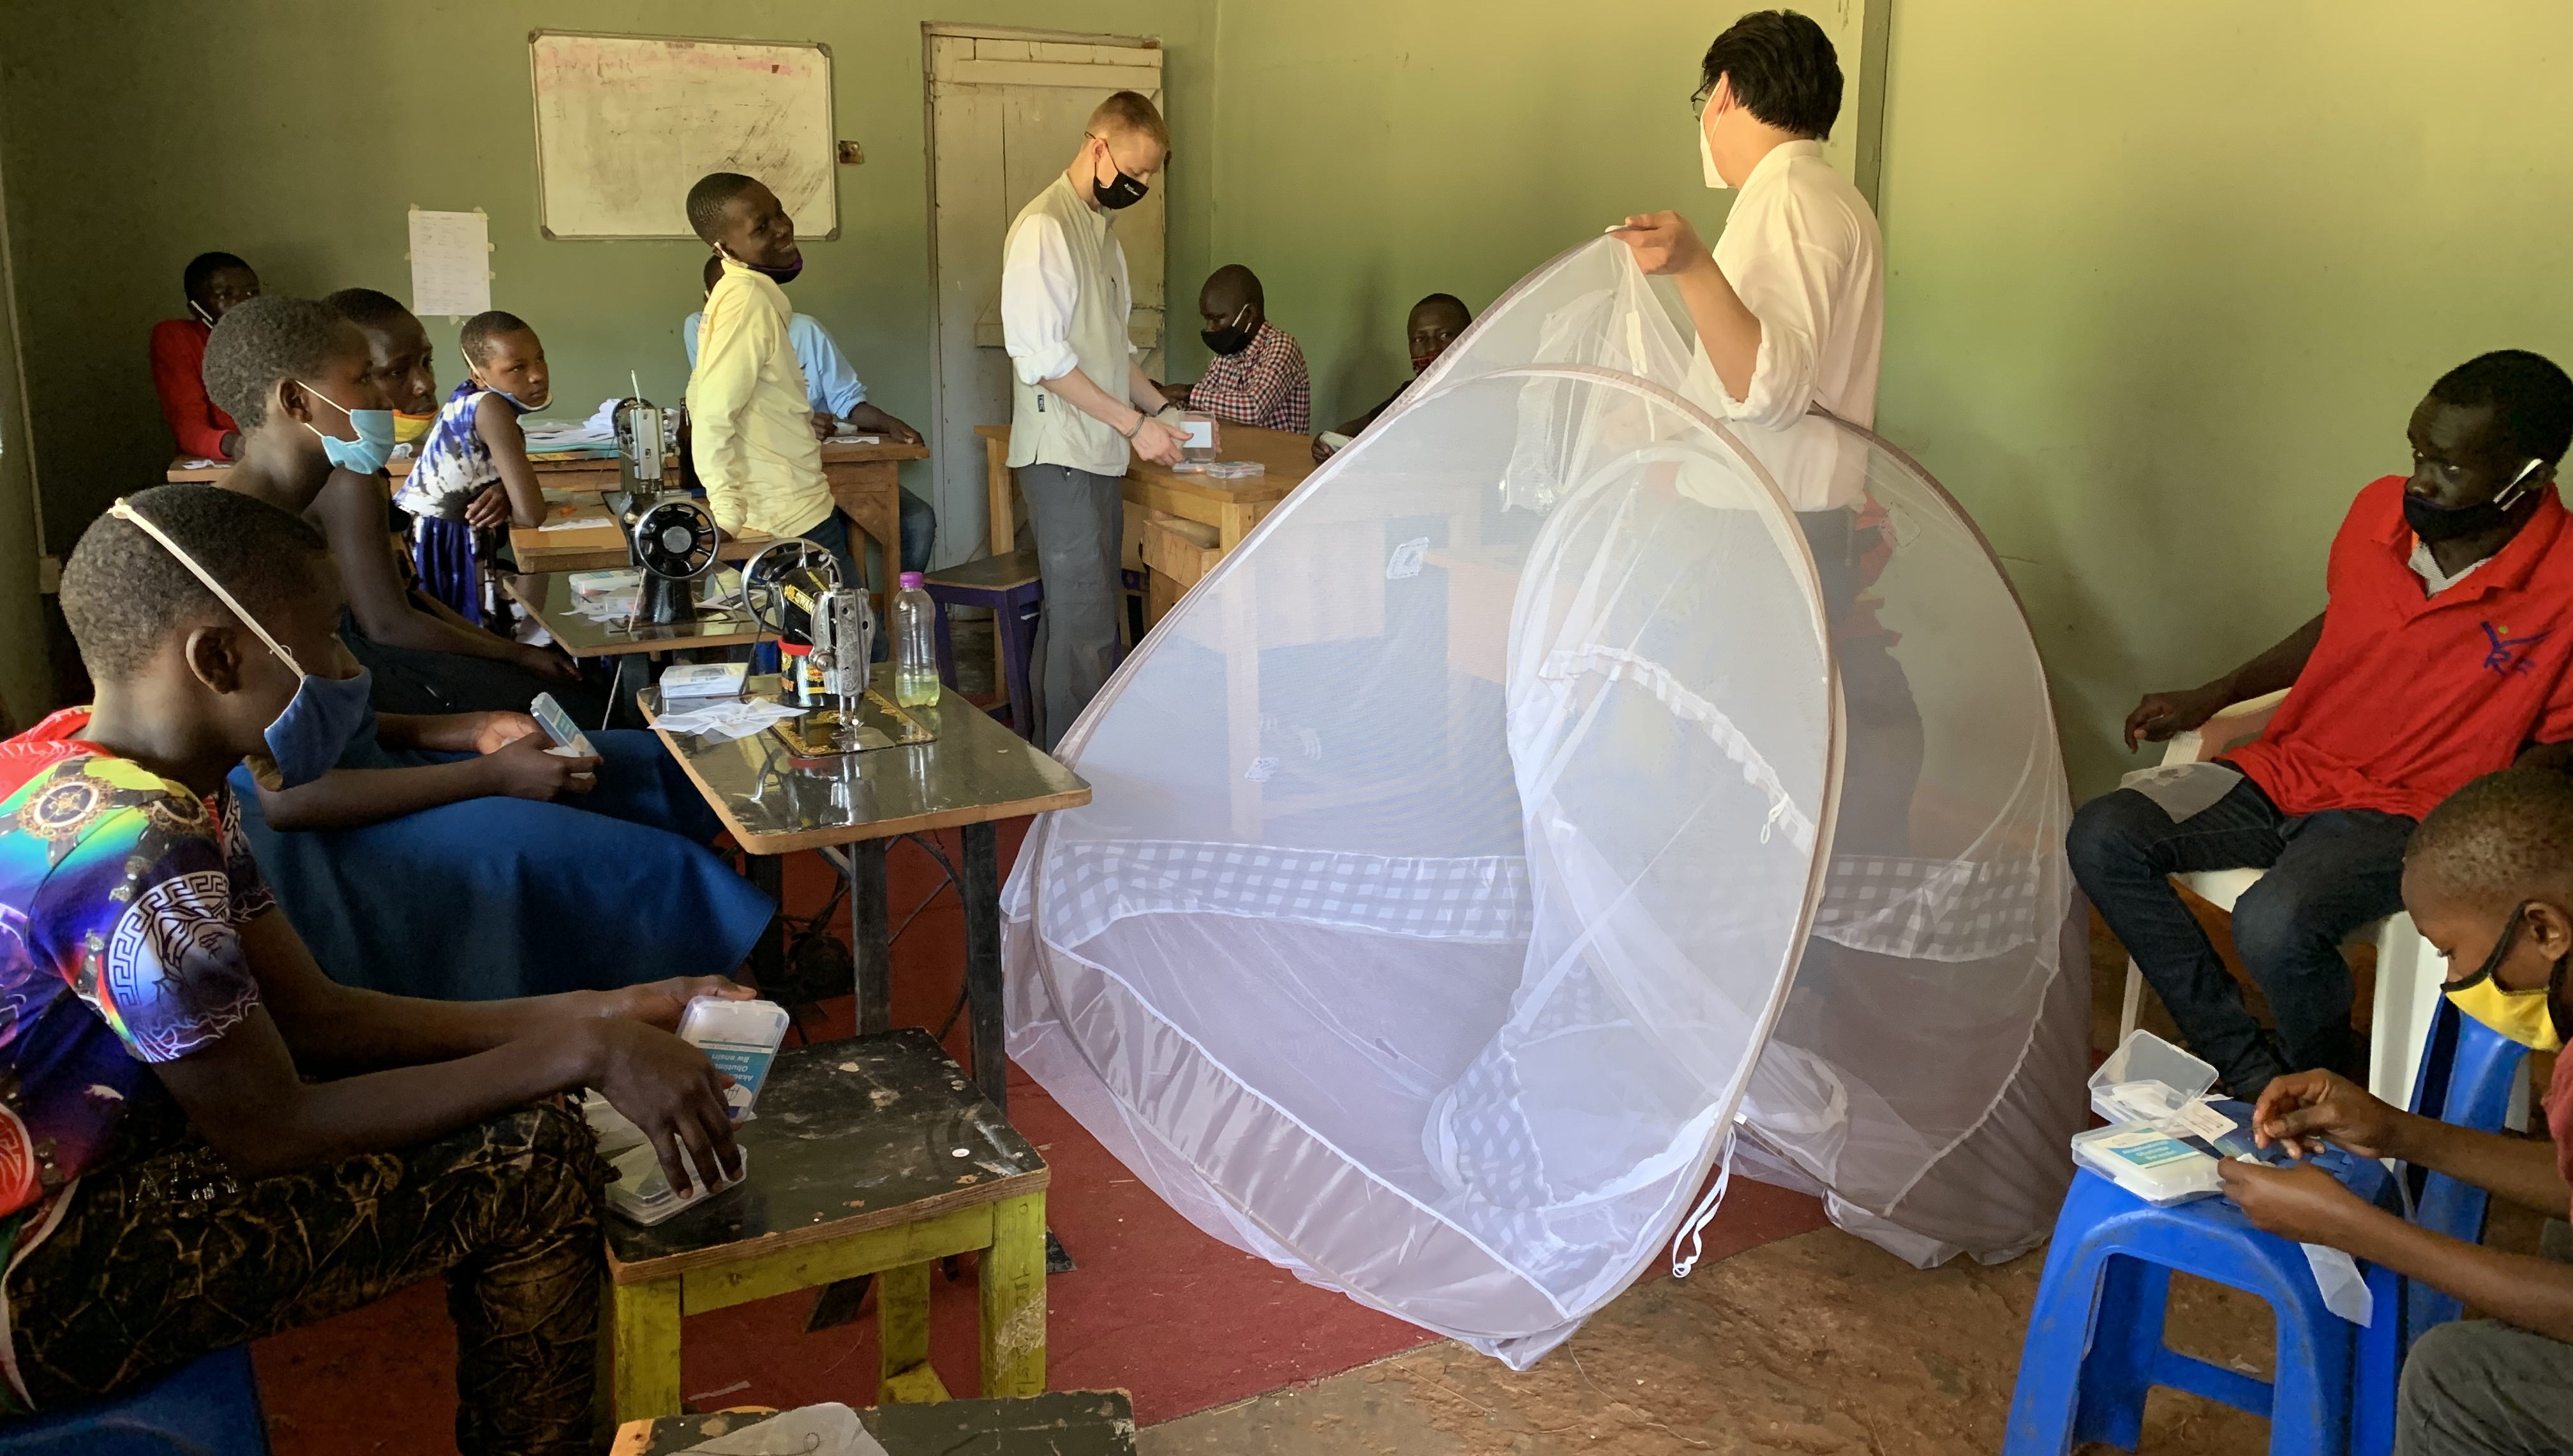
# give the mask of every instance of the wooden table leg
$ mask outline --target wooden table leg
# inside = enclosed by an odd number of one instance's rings
[[[1003,979],[999,901],[1000,879],[997,864],[997,826],[989,822],[963,826],[963,884],[959,887],[964,913],[966,941],[965,987],[969,1001],[972,1074],[981,1092],[1006,1115],[1008,1108],[1007,1065],[1003,1016]]]
[[[900,492],[898,463],[888,460],[833,463],[824,467],[837,506],[860,531],[875,542],[884,558],[889,577],[900,573]],[[863,564],[866,553],[853,542],[851,554]]]
[[[849,845],[848,854],[855,976],[855,1012],[858,1036],[872,1035],[892,1030],[890,955],[891,932],[885,864],[886,842],[876,838]]]
[[[987,468],[987,501],[988,539],[992,555],[1006,555],[1015,549],[1016,523],[1012,501],[1010,472],[1007,463],[1007,439],[986,438]]]
[[[608,1286],[603,1316],[611,1324],[612,1418],[618,1422],[682,1414],[680,1329],[682,1280],[673,1277],[646,1283]]]
[[[994,1204],[994,1242],[980,1255],[980,1281],[983,1397],[1000,1398],[1038,1395],[1045,1390],[1047,1326],[1045,1195],[1039,1192]]]
[[[883,1270],[876,1278],[881,1373],[877,1404],[930,1403],[949,1399],[949,1394],[932,1367],[930,1356],[930,1263],[922,1262]]]

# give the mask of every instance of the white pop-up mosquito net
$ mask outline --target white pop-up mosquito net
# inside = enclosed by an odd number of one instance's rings
[[[2061,846],[2069,808],[2045,686],[2026,622],[1988,547],[1937,483],[1874,436],[1821,416],[1746,444],[1691,399],[1713,384],[1621,245],[1604,240],[1555,260],[1497,303],[1403,400],[1292,494],[1143,642],[1062,744],[1096,799],[1039,821],[1005,893],[1011,1054],[1140,1176],[1208,1233],[1523,1368],[1687,1234],[1716,1165],[1826,1193],[1835,1220],[1917,1261],[2012,1254],[2042,1239],[2071,1172],[2064,1139],[2080,1125],[2089,998]]]

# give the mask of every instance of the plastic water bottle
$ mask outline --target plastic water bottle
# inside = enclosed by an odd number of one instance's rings
[[[904,707],[934,705],[940,700],[942,689],[935,657],[935,605],[925,592],[921,572],[902,572],[899,578],[899,589],[892,606],[892,639],[896,703]]]

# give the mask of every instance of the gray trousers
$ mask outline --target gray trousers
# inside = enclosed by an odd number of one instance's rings
[[[2395,1456],[2521,1456],[2573,1452],[2573,1345],[2492,1320],[2450,1322],[2432,1329],[2413,1345],[2402,1371],[2394,1448]]]
[[[1027,503],[1044,580],[1041,613],[1032,649],[1031,690],[1037,702],[1035,743],[1052,750],[1122,658],[1123,593],[1120,573],[1123,538],[1123,503],[1121,478],[1055,465],[1020,466],[1015,473]]]

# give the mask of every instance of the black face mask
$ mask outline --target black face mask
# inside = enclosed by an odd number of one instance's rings
[[[2512,513],[2530,493],[2526,481],[2539,468],[2540,462],[2532,460],[2515,479],[2492,499],[2472,506],[2443,507],[2406,492],[2402,507],[2407,524],[2423,541],[2436,543],[2496,530],[2510,523]]]
[[[1143,200],[1149,192],[1148,185],[1118,170],[1114,182],[1107,184],[1093,182],[1094,199],[1102,208],[1112,211],[1122,210]]]
[[[1255,337],[1255,331],[1243,328],[1236,324],[1229,324],[1219,329],[1202,331],[1202,340],[1211,351],[1220,356],[1235,356],[1247,350]]]

